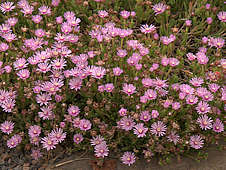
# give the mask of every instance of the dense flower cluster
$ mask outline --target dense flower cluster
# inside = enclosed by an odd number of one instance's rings
[[[136,156],[143,154],[148,160],[156,154],[180,154],[187,150],[198,150],[224,134],[224,122],[226,107],[226,87],[223,83],[226,66],[226,60],[222,58],[225,41],[222,35],[221,27],[214,28],[213,23],[224,26],[226,15],[224,11],[210,12],[211,6],[207,4],[205,8],[200,8],[200,14],[206,17],[205,23],[200,23],[195,14],[187,16],[185,23],[181,23],[181,19],[175,20],[176,15],[171,18],[171,6],[163,3],[145,4],[152,24],[135,22],[136,18],[139,22],[139,11],[136,4],[133,11],[121,10],[123,11],[104,10],[98,5],[106,3],[101,0],[96,0],[91,3],[84,3],[84,9],[88,5],[97,8],[91,16],[86,16],[87,21],[75,15],[80,11],[64,11],[62,15],[57,15],[57,10],[61,8],[61,0],[52,0],[49,5],[38,2],[31,3],[26,0],[21,0],[17,2],[2,2],[0,8],[4,21],[0,26],[0,130],[9,148],[14,148],[19,145],[28,145],[33,159],[37,160],[49,151],[54,149],[59,145],[64,145],[71,149],[92,149],[97,158],[104,158],[115,152],[122,152],[121,161],[130,166],[136,161]],[[205,25],[199,29],[199,24]]]

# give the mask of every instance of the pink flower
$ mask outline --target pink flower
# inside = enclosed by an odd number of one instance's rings
[[[214,93],[217,92],[220,87],[218,84],[212,83],[208,85],[209,90]]]
[[[187,56],[188,60],[192,61],[196,59],[197,58],[193,53],[189,53],[185,56]]]
[[[73,138],[74,142],[77,144],[81,143],[83,140],[84,139],[82,135],[80,134],[75,134]]]
[[[212,128],[212,124],[213,120],[206,115],[204,115],[200,116],[197,120],[197,124],[198,122],[201,128],[201,129],[208,130],[206,129],[211,129]]]
[[[148,128],[144,127],[144,124],[142,123],[138,123],[140,124],[136,124],[134,127],[134,134],[136,134],[138,138],[143,137],[145,137],[147,135],[145,134],[148,130]]]
[[[123,86],[123,90],[121,90],[129,96],[133,94],[134,93],[136,93],[136,87],[132,85],[134,84],[126,84],[126,82]]]
[[[145,111],[141,112],[140,116],[140,120],[144,120],[142,121],[147,122],[149,121],[151,117],[149,111]]]
[[[159,136],[164,136],[167,128],[166,129],[166,125],[161,121],[157,121],[159,122],[154,122],[151,126],[151,130],[150,130],[152,134],[161,137]]]
[[[102,18],[104,18],[108,16],[108,12],[104,11],[106,10],[101,10],[99,11],[98,12],[98,16]]]
[[[42,18],[42,16],[38,15],[33,15],[32,17],[32,21],[37,24],[39,24],[41,22]]]
[[[58,143],[59,143],[63,142],[66,137],[66,133],[67,132],[63,133],[63,129],[59,128],[57,128],[53,130],[52,131],[48,136],[50,137]]]
[[[47,137],[41,138],[41,142],[43,146],[43,148],[46,148],[47,150],[48,151],[56,148],[55,144],[56,145],[57,145],[57,141],[51,137],[49,136]]]
[[[174,110],[178,110],[181,106],[182,105],[178,102],[174,102],[172,103],[172,107]]]
[[[156,99],[157,95],[156,91],[151,89],[149,89],[145,92],[144,97],[145,95],[148,100],[152,100]]]
[[[15,7],[13,2],[5,2],[1,4],[0,7],[1,11],[5,14],[7,12],[8,12],[12,11]]]
[[[171,67],[175,67],[176,66],[180,63],[178,59],[174,58],[169,58],[169,64]]]
[[[114,68],[113,67],[113,72],[115,76],[120,76],[123,72],[123,70],[118,67]]]
[[[7,139],[7,146],[10,148],[14,148],[19,144],[20,144],[22,140],[21,136],[16,134],[17,135],[12,136],[8,141]]]
[[[43,6],[45,5],[41,6],[42,7],[38,8],[40,15],[51,15],[51,8],[47,6]]]
[[[201,136],[197,135],[194,135],[190,137],[190,143],[191,147],[195,149],[199,149],[203,147],[204,142]]]
[[[41,154],[40,149],[32,149],[31,157],[35,160],[38,160],[41,156],[42,158],[42,152]]]
[[[175,133],[177,132],[173,131],[170,133],[171,134],[167,136],[168,140],[168,141],[172,142],[176,145],[180,138],[181,137],[177,134]]]
[[[197,103],[198,102],[198,98],[196,96],[192,95],[188,95],[186,98],[186,103],[192,105]]]
[[[128,11],[127,11],[124,10],[120,12],[120,15],[125,19],[126,19],[130,16],[130,12]]]
[[[40,93],[42,94],[38,94],[36,97],[37,104],[38,103],[41,105],[39,106],[46,105],[50,102],[48,101],[51,101],[52,100],[50,95],[46,93]]]
[[[54,118],[54,114],[51,107],[49,106],[45,106],[39,109],[41,109],[41,112],[38,112],[39,117],[43,119],[44,120],[50,120]]]
[[[12,111],[14,108],[15,104],[15,100],[10,98],[8,99],[3,102],[2,101],[2,105],[0,102],[0,105],[3,109],[3,111],[8,112],[12,112]]]
[[[92,77],[97,78],[95,79],[99,79],[104,78],[102,77],[106,74],[106,70],[102,67],[98,67],[94,66],[92,69]]]
[[[215,122],[213,124],[213,131],[219,133],[224,131],[224,125],[220,119],[218,117]]]
[[[26,59],[24,58],[20,58],[16,60],[13,65],[14,65],[15,70],[17,70],[22,69],[27,67],[28,63],[26,63]]]
[[[90,130],[92,125],[90,121],[85,119],[82,119],[80,122],[79,128],[83,131],[85,131]]]
[[[151,24],[150,26],[146,24],[147,25],[142,25],[140,29],[142,33],[146,34],[153,33],[156,29],[156,27],[155,26]]]
[[[200,87],[202,83],[203,85],[204,81],[202,78],[193,77],[195,78],[193,78],[188,82],[190,83],[194,86],[196,87]]]
[[[224,11],[220,11],[217,16],[220,21],[222,22],[226,22],[226,12]]]
[[[0,52],[6,52],[4,51],[8,50],[9,46],[5,43],[0,43]]]
[[[167,6],[166,5],[162,3],[157,3],[159,4],[155,4],[152,9],[154,10],[156,16],[157,15],[158,15],[164,12],[165,11]]]
[[[76,115],[77,117],[80,112],[80,110],[78,106],[75,106],[73,105],[68,108],[68,112],[70,115],[75,117]]]
[[[97,136],[92,138],[91,141],[91,145],[93,146],[98,145],[105,142],[103,137],[99,135]]]
[[[197,59],[199,64],[203,64],[203,65],[207,64],[209,60],[207,56],[203,53],[202,52],[198,52],[196,55]]]
[[[192,25],[192,21],[190,20],[186,20],[185,23],[186,26],[189,27]]]
[[[38,137],[40,135],[41,131],[41,127],[37,125],[33,125],[35,126],[30,126],[28,133],[31,138],[36,137]]]
[[[109,150],[106,144],[107,143],[100,143],[102,144],[96,145],[94,149],[95,149],[95,156],[99,158],[100,157],[105,158],[103,157],[108,156],[109,152],[108,154]]]
[[[0,126],[1,131],[4,133],[8,134],[8,135],[12,133],[14,127],[14,123],[13,123],[10,121],[4,121]]]
[[[159,116],[159,112],[156,110],[152,110],[151,117],[154,119],[158,117]]]
[[[74,89],[76,91],[80,89],[82,85],[82,79],[78,78],[74,78],[70,79],[69,83],[70,89]]]
[[[19,78],[24,80],[28,78],[29,78],[30,74],[30,71],[27,69],[23,69],[21,70],[16,74],[20,77]]]
[[[120,128],[127,131],[132,130],[132,128],[133,128],[135,124],[133,119],[129,116],[127,118],[126,116],[124,117],[121,119],[119,119],[121,120],[117,122],[119,128]]]
[[[29,5],[28,3],[27,5],[26,5],[22,8],[21,12],[25,14],[23,15],[31,15],[34,9],[34,7]]]
[[[15,26],[18,21],[18,19],[13,17],[11,19],[10,17],[7,21],[7,25],[8,23],[11,27]]]
[[[208,103],[206,102],[201,101],[198,103],[198,107],[197,105],[196,109],[199,114],[204,114],[209,112],[211,108],[210,108]]]
[[[105,84],[105,90],[108,92],[112,92],[114,88],[114,85],[111,83],[107,83],[109,84]]]
[[[127,109],[123,108],[122,107],[119,111],[120,116],[126,116],[127,114]]]
[[[133,152],[124,152],[123,156],[121,158],[121,162],[122,160],[123,164],[129,165],[129,166],[135,163],[136,157]]]

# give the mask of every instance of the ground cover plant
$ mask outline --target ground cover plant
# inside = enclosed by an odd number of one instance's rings
[[[166,161],[173,155],[178,156],[193,152],[200,152],[211,143],[216,143],[220,137],[224,137],[226,89],[224,82],[225,78],[226,64],[224,45],[226,14],[223,1],[190,0],[184,1],[179,0],[159,1],[127,0],[129,1],[91,0],[87,1],[71,0],[34,1],[20,0],[18,1],[3,1],[0,5],[0,112],[0,133],[6,146],[12,150],[21,149],[27,154],[31,154],[32,159],[42,159],[50,156],[61,145],[67,152],[89,150],[100,160],[105,159],[111,155],[116,155],[124,164],[131,165],[140,157],[144,156],[149,162],[152,157],[159,156]]]

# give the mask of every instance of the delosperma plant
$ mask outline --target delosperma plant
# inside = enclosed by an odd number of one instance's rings
[[[0,130],[6,145],[12,149],[19,148],[27,150],[31,155],[33,159],[40,159],[60,146],[69,151],[91,150],[97,158],[104,159],[111,155],[118,155],[124,164],[131,165],[142,155],[149,161],[154,156],[162,156],[179,155],[202,149],[212,143],[216,143],[221,136],[225,137],[224,127],[225,121],[225,115],[226,87],[224,83],[226,64],[224,46],[224,33],[226,14],[223,10],[223,4],[219,1],[215,1],[210,4],[203,0],[193,1],[178,1],[172,0],[168,2],[154,1],[132,1],[124,2],[117,0],[113,2],[108,0],[72,1],[68,0],[36,1],[19,0],[2,2],[0,6],[0,78]]]

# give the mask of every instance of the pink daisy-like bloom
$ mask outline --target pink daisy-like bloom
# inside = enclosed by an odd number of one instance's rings
[[[203,53],[202,52],[198,52],[197,54],[196,52],[196,58],[197,56],[198,63],[203,65],[207,64],[209,60],[207,56]]]
[[[124,117],[117,122],[119,128],[120,128],[127,131],[132,130],[133,126],[134,128],[135,123],[133,119],[129,116],[128,117],[126,116]]]
[[[36,100],[38,104],[39,102],[40,106],[45,105],[47,105],[49,102],[50,101],[52,100],[51,96],[49,94],[45,93],[40,93],[42,94],[38,94],[36,97]]]
[[[51,8],[47,6],[44,5],[42,6],[39,8],[38,8],[40,15],[51,15]]]
[[[42,29],[39,29],[35,30],[35,34],[37,37],[41,37],[40,38],[45,36],[46,34],[46,32]]]
[[[192,61],[196,59],[197,58],[193,53],[190,53],[186,54],[186,55],[188,59],[188,60]]]
[[[15,7],[13,2],[5,2],[1,4],[0,7],[1,11],[5,14],[7,12],[8,12],[12,11]]]
[[[52,0],[51,5],[55,7],[57,7],[61,1],[62,0]]]
[[[16,40],[16,35],[12,33],[8,33],[1,36],[8,42],[11,42],[15,40]]]
[[[0,32],[1,34],[0,35],[3,36],[5,35],[3,34],[11,33],[12,32],[11,27],[9,24],[4,24],[0,25]]]
[[[30,74],[30,71],[27,69],[23,69],[21,70],[16,74],[20,77],[19,78],[24,80],[28,78],[29,78]]]
[[[41,157],[42,157],[42,152],[41,154],[40,149],[32,149],[32,151],[31,155],[32,159],[37,160]]]
[[[167,128],[166,129],[166,125],[161,121],[157,121],[159,122],[154,122],[151,126],[151,130],[150,130],[152,134],[161,137],[159,136],[164,136]]]
[[[208,85],[209,90],[214,93],[216,93],[220,87],[218,84],[212,83]]]
[[[73,138],[74,142],[77,144],[81,143],[83,140],[84,139],[82,135],[80,134],[75,134]]]
[[[147,130],[148,132],[148,128],[144,127],[144,124],[142,123],[138,123],[140,124],[136,124],[134,127],[134,134],[136,134],[138,138],[143,137],[147,136],[146,135]]]
[[[103,157],[108,156],[109,152],[109,150],[105,142],[100,143],[102,144],[97,145],[94,147],[95,151],[95,156],[99,158],[100,157],[105,158]]]
[[[80,112],[80,110],[78,106],[75,106],[73,105],[68,108],[68,112],[70,115],[75,117],[76,115],[77,117]]]
[[[27,4],[27,5],[22,8],[21,12],[25,14],[23,15],[31,15],[34,9],[34,7]]]
[[[156,110],[152,110],[151,115],[152,118],[154,119],[158,117],[159,116],[159,112]]]
[[[51,65],[50,64],[46,62],[47,63],[39,63],[38,66],[37,71],[41,72],[42,73],[46,73],[50,71],[51,71]]]
[[[120,12],[120,14],[122,17],[122,18],[126,19],[130,16],[130,12],[128,11],[123,10],[123,11]]]
[[[8,141],[7,139],[7,146],[10,148],[14,148],[19,144],[20,144],[22,140],[21,136],[16,134],[17,135],[12,136]]]
[[[38,137],[40,135],[41,131],[41,127],[37,125],[33,125],[35,126],[30,126],[28,133],[31,138],[36,137]]]
[[[156,29],[157,28],[153,25],[152,24],[150,25],[144,24],[146,25],[142,25],[140,29],[142,33],[146,34],[153,33]]]
[[[43,148],[47,149],[47,151],[57,148],[56,147],[55,145],[57,145],[57,141],[51,137],[50,136],[46,136],[48,137],[41,138],[41,142],[43,146]]]
[[[39,146],[40,138],[37,136],[33,137],[30,137],[30,143],[35,145],[38,146]]]
[[[69,83],[70,89],[74,89],[76,91],[80,89],[82,85],[82,79],[78,78],[74,78],[70,79]]]
[[[54,115],[51,107],[47,106],[45,106],[39,109],[41,109],[41,112],[38,112],[39,117],[43,119],[44,120],[49,120],[54,118]]]
[[[6,52],[4,51],[8,50],[9,46],[5,43],[0,43],[0,52]]]
[[[27,5],[29,5],[28,1],[26,0],[20,0],[17,4],[17,5],[19,8],[23,8]]]
[[[94,137],[90,140],[92,146],[98,145],[105,142],[103,137],[99,135],[98,135]]]
[[[168,86],[169,85],[165,82],[168,80],[163,80],[156,78],[156,80],[154,80],[154,86],[157,88],[167,88]]]
[[[148,100],[152,100],[156,99],[157,95],[156,91],[151,89],[149,89],[145,92],[144,97],[145,95]]]
[[[37,24],[39,24],[41,22],[42,18],[42,16],[38,15],[33,15],[32,17],[32,21]]]
[[[113,67],[113,72],[115,76],[120,76],[123,72],[123,70],[118,67],[114,68]]]
[[[8,99],[3,102],[2,101],[2,105],[0,102],[0,105],[3,109],[3,111],[8,112],[12,112],[13,109],[15,105],[15,100],[10,98]]]
[[[80,120],[80,123],[79,128],[83,131],[85,131],[90,130],[92,125],[90,121],[85,119],[81,119],[83,120]]]
[[[0,126],[1,131],[4,133],[8,134],[8,135],[12,133],[14,127],[14,123],[13,123],[10,121],[7,121],[3,122]]]
[[[157,15],[158,15],[164,12],[165,11],[167,6],[166,5],[162,3],[157,3],[159,4],[155,4],[152,9],[154,10],[156,16]]]
[[[203,85],[204,81],[202,78],[193,77],[195,78],[193,78],[188,82],[190,83],[194,86],[196,87],[200,87],[202,83]]]
[[[135,163],[136,159],[136,157],[134,153],[132,152],[124,152],[123,156],[121,158],[121,162],[122,160],[123,164],[125,164],[129,166]]]
[[[66,20],[70,20],[74,18],[75,17],[75,13],[71,11],[68,11],[64,13],[64,17]]]
[[[200,129],[208,130],[206,129],[211,129],[212,128],[212,124],[213,120],[206,115],[204,115],[200,116],[197,120],[197,123],[199,123],[199,126],[202,128]]]
[[[111,83],[107,83],[109,84],[105,84],[105,88],[106,92],[112,92],[114,88],[114,85]]]
[[[17,59],[13,64],[16,71],[17,70],[25,68],[28,66],[28,63],[25,62],[27,62],[25,58],[21,58]]]
[[[154,80],[149,78],[146,78],[142,79],[142,82],[143,86],[149,88],[147,87],[152,87],[154,84]]]
[[[222,22],[226,22],[226,12],[224,11],[220,11],[217,15],[218,19]]]
[[[198,98],[196,96],[192,95],[188,95],[186,98],[186,103],[192,105],[197,103],[198,102]]]
[[[180,63],[178,59],[174,58],[169,58],[169,64],[171,67],[175,67],[176,66],[180,64],[178,63]]]
[[[217,48],[221,48],[224,47],[224,39],[220,38],[214,38],[213,44],[214,43],[213,45]]]
[[[66,61],[62,58],[61,59],[57,59],[52,61],[51,64],[51,66],[54,68],[52,69],[59,70],[63,69],[66,65]]]
[[[211,108],[210,108],[208,103],[203,101],[200,101],[197,106],[196,109],[199,114],[205,114],[209,112]]]
[[[203,97],[205,93],[209,92],[208,91],[206,88],[202,87],[198,87],[196,90],[196,95],[200,97]]]
[[[136,87],[132,85],[134,84],[128,84],[124,83],[123,88],[123,90],[121,90],[129,96],[133,94],[134,93],[136,93]]]
[[[105,90],[105,85],[99,85],[98,88],[99,93],[100,92],[104,92]]]
[[[186,20],[185,23],[186,26],[189,27],[192,25],[192,21],[190,20]]]
[[[218,117],[214,123],[213,122],[213,127],[212,127],[214,132],[215,132],[219,133],[224,131],[224,125],[220,119]]]
[[[122,116],[126,116],[127,114],[127,109],[123,108],[122,107],[119,111],[119,115]]]
[[[64,34],[68,34],[72,32],[73,29],[72,28],[67,22],[65,22],[61,24],[61,30]]]
[[[140,120],[145,121],[143,122],[148,122],[151,118],[149,111],[144,111],[142,112],[141,112],[140,116]]]
[[[53,130],[52,131],[49,135],[49,137],[50,137],[56,141],[58,143],[59,143],[63,142],[66,137],[66,132],[63,132],[63,129],[59,128],[57,128]]]
[[[106,73],[106,72],[105,68],[101,67],[97,67],[95,65],[92,69],[92,77],[97,78],[95,79],[99,79],[103,78],[103,77]]]
[[[5,22],[8,24],[12,27],[15,26],[18,21],[18,19],[14,17],[10,18]]]
[[[178,102],[173,102],[172,105],[172,109],[177,110],[181,107],[181,104]]]
[[[204,142],[201,136],[198,135],[194,135],[190,137],[190,146],[195,149],[199,149],[203,147]]]
[[[176,145],[178,142],[180,138],[181,137],[177,134],[175,133],[177,132],[173,131],[167,136],[168,140],[168,141],[172,142]]]
[[[98,12],[98,16],[102,18],[104,18],[108,16],[108,12],[104,11],[106,10],[101,10],[99,11]]]
[[[213,94],[209,91],[207,91],[201,96],[203,100],[209,102],[207,101],[212,101],[214,98]]]
[[[123,58],[127,55],[127,51],[122,49],[118,49],[120,50],[117,50],[117,55],[122,58]]]
[[[152,63],[154,64],[150,67],[149,71],[153,72],[154,71],[158,69],[159,68],[159,64],[155,63]]]

